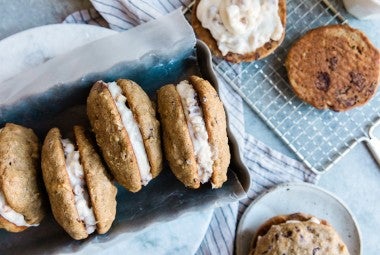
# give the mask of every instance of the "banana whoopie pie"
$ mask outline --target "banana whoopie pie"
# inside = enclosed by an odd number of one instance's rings
[[[0,131],[0,227],[12,232],[19,232],[24,230],[31,226],[38,226],[44,216],[43,202],[41,192],[38,186],[38,175],[40,160],[38,139],[33,130],[11,123],[7,123]]]
[[[227,171],[230,160],[230,155],[226,127],[226,117],[222,102],[219,98],[217,93],[208,81],[196,76],[192,76],[187,80],[182,81],[176,86],[172,84],[166,85],[159,89],[157,93],[158,103],[158,110],[162,125],[165,154],[171,169],[176,177],[188,187],[196,189],[199,188],[201,183],[211,182],[213,188],[220,188],[227,179]]]
[[[156,117],[155,109],[150,99],[140,86],[131,80],[120,79],[116,82],[106,83],[100,80],[94,84],[87,100],[87,113],[98,144],[101,149],[104,158],[117,182],[133,193],[140,190],[143,185],[147,185],[150,180],[158,175],[162,168],[162,158],[159,123]]]
[[[115,218],[116,212],[116,196],[117,190],[106,171],[99,156],[93,146],[88,136],[83,127],[75,126],[74,131],[75,141],[73,142],[69,139],[62,139],[61,134],[58,128],[52,128],[48,133],[43,144],[41,157],[42,161],[42,169],[44,182],[48,193],[52,211],[55,219],[65,230],[72,238],[79,240],[87,237],[96,230],[100,234],[106,233],[110,228]]]

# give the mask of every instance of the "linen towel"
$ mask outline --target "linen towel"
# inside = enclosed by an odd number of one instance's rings
[[[241,97],[235,92],[231,86],[219,76],[220,96],[229,115],[229,125],[236,136],[237,141],[243,150],[243,161],[250,171],[251,179],[251,187],[247,194],[247,198],[227,206],[215,209],[210,225],[204,238],[196,254],[233,254],[236,228],[239,219],[251,202],[262,192],[280,183],[300,181],[314,183],[318,180],[318,176],[309,169],[303,164],[280,153],[270,148],[245,131],[243,101]],[[64,23],[80,23],[97,25],[110,28],[117,31],[123,31],[153,19],[157,18],[178,8],[185,8],[192,2],[189,0],[90,0],[95,9],[83,10],[72,14],[65,19]],[[238,74],[239,65],[228,65]],[[214,63],[224,60],[213,59]]]

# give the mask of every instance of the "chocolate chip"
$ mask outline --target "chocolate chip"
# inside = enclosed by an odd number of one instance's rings
[[[313,249],[312,254],[314,255],[318,254],[317,253],[320,249],[320,247],[317,247]]]
[[[328,73],[326,72],[318,72],[317,75],[317,81],[316,79],[315,84],[316,88],[325,92],[327,92],[330,86],[330,77]]]
[[[279,238],[279,234],[277,232],[275,235],[275,239],[278,240]]]
[[[333,71],[336,70],[338,61],[338,59],[335,55],[334,57],[327,59],[328,63],[329,63],[328,68]]]
[[[313,227],[307,226],[307,229],[310,233],[315,234],[315,229],[311,228]]]
[[[345,98],[337,98],[337,101],[341,104],[342,104],[346,107],[350,107],[355,105],[357,103],[358,99],[357,95],[354,95],[356,96]]]
[[[283,236],[287,238],[291,237],[293,233],[291,230],[290,230],[286,232]]]
[[[258,60],[260,58],[260,54],[256,52],[255,55],[255,60]]]
[[[268,42],[264,44],[264,48],[268,50],[269,50],[273,47],[272,46],[271,42]]]
[[[349,73],[350,77],[350,83],[354,84],[356,88],[360,91],[362,91],[365,86],[366,79],[365,78],[363,74],[359,72],[351,72]]]

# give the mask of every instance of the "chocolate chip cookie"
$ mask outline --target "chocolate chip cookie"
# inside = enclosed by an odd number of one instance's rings
[[[324,109],[328,108],[337,111],[345,111],[365,104],[373,97],[376,92],[380,78],[380,53],[362,32],[347,25],[331,25],[314,29],[308,32],[297,41],[291,48],[288,54],[285,65],[288,73],[289,81],[296,95],[301,99],[319,109]]]
[[[252,243],[251,255],[268,254],[287,254],[291,255],[300,254],[307,254],[320,255],[324,254],[335,255],[348,255],[349,253],[346,246],[332,226],[328,224],[328,221],[318,219],[310,215],[299,213],[276,216],[266,221],[257,231]]]

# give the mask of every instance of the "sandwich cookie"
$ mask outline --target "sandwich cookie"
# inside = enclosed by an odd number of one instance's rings
[[[192,76],[187,80],[181,82],[176,86],[171,84],[166,85],[159,89],[157,93],[158,101],[158,110],[161,120],[163,132],[163,140],[166,158],[168,159],[170,167],[176,177],[188,187],[196,189],[200,187],[200,183],[211,182],[213,188],[220,188],[227,179],[227,171],[230,161],[230,154],[226,129],[226,117],[222,102],[220,100],[217,93],[208,81],[196,76]]]
[[[84,128],[76,125],[74,129],[75,143],[67,139],[62,139],[59,129],[54,128],[49,131],[45,139],[42,149],[42,169],[44,182],[48,193],[52,211],[55,219],[65,230],[71,237],[77,240],[83,239],[96,230],[100,234],[106,233],[110,228],[115,218],[116,212],[116,198],[117,190],[111,181],[102,162]]]
[[[259,228],[253,240],[252,246],[251,255],[266,254],[311,254],[316,255],[320,254],[339,255],[348,255],[349,253],[346,246],[332,226],[327,221],[318,219],[310,215],[299,213],[276,216],[268,220],[262,225]]]
[[[38,226],[44,216],[44,211],[42,203],[42,195],[38,185],[39,166],[40,162],[38,138],[32,130],[15,124],[7,123],[0,131],[0,227],[12,232],[20,232],[31,226]]]
[[[159,123],[156,117],[155,108],[147,95],[140,86],[130,80],[120,79],[116,82],[106,83],[102,81],[96,82],[92,88],[87,101],[87,112],[94,134],[95,132],[97,142],[101,149],[104,158],[117,182],[133,193],[140,190],[143,185],[147,185],[150,180],[158,175],[162,168],[162,158]]]
[[[228,61],[237,63],[252,61],[264,58],[273,52],[282,42],[285,36],[286,16],[286,0],[280,0],[262,1],[260,0],[196,0],[192,13],[192,25],[199,39],[205,42],[215,56],[222,57]]]

